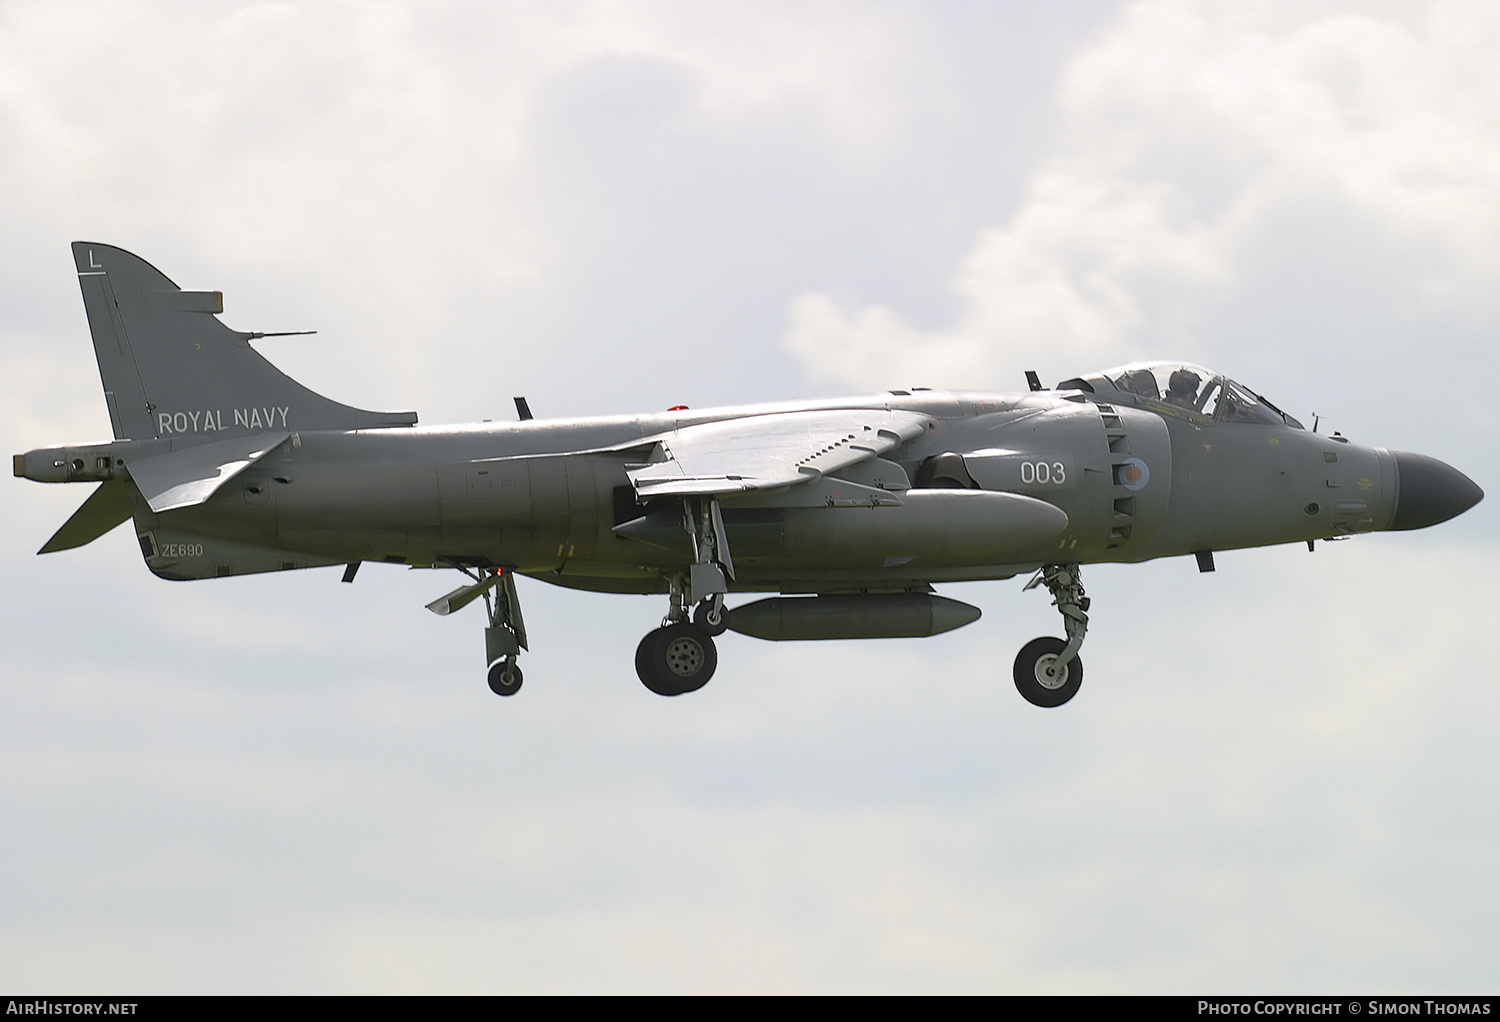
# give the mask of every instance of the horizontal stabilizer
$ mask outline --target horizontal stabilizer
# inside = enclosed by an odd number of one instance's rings
[[[49,553],[83,546],[98,538],[130,518],[131,514],[128,492],[128,482],[121,477],[103,482],[37,553]]]
[[[288,439],[290,432],[253,434],[205,444],[154,456],[127,461],[130,474],[153,512],[160,513],[205,502],[225,483]]]
[[[841,409],[767,414],[688,426],[656,438],[667,459],[627,470],[639,500],[663,496],[703,496],[784,487],[814,479],[885,453],[925,432],[930,416],[923,413],[883,409]]]

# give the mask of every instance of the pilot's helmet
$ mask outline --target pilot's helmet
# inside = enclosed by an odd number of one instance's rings
[[[1186,369],[1180,369],[1173,372],[1169,379],[1168,392],[1170,396],[1191,398],[1195,396],[1202,381],[1201,377],[1196,373]]]

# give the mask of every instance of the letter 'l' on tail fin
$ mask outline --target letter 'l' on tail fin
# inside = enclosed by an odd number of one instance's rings
[[[166,437],[191,443],[221,440],[262,430],[342,430],[413,425],[416,413],[367,411],[340,404],[311,391],[280,371],[249,345],[253,335],[229,329],[216,317],[223,309],[220,291],[185,291],[146,261],[115,246],[75,241],[72,248],[115,439],[147,440]]]

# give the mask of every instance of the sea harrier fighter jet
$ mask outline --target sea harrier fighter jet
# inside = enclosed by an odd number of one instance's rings
[[[636,672],[650,691],[675,696],[701,688],[716,670],[716,638],[726,630],[770,640],[927,636],[973,623],[979,609],[933,593],[933,583],[1032,576],[1026,588],[1046,587],[1062,616],[1065,638],[1037,638],[1022,649],[1013,666],[1018,691],[1034,705],[1059,706],[1078,692],[1089,607],[1079,565],[1190,555],[1208,572],[1216,550],[1342,538],[1362,531],[1418,529],[1449,520],[1484,496],[1467,476],[1430,456],[1370,448],[1308,430],[1256,392],[1205,367],[1177,362],[1137,364],[1071,379],[1048,391],[1028,372],[1029,391],[1008,394],[907,390],[825,400],[595,418],[536,420],[519,397],[515,423],[418,427],[415,413],[365,411],[334,402],[295,383],[253,349],[254,334],[225,326],[220,292],[183,290],[141,258],[115,247],[79,241],[73,251],[114,436],[111,442],[34,450],[14,458],[15,475],[38,481],[100,484],[40,552],[78,548],[130,519],[149,569],[161,578],[183,580],[340,565],[348,582],[366,560],[460,571],[468,581],[428,606],[443,615],[483,598],[489,686],[503,696],[522,686],[517,658],[528,642],[515,583],[519,576],[591,591],[664,595],[666,617],[637,647]],[[777,594],[728,607],[726,596]]]

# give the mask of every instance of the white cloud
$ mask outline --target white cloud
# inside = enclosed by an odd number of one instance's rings
[[[313,387],[386,407],[428,406],[479,363],[499,371],[494,340],[546,330],[548,323],[482,321],[530,300],[564,304],[570,238],[555,221],[558,205],[579,202],[556,178],[596,178],[604,168],[579,162],[618,157],[618,147],[545,151],[547,97],[608,58],[671,70],[686,84],[681,109],[709,124],[734,124],[779,111],[796,111],[849,151],[878,159],[913,104],[894,76],[906,73],[904,15],[870,13],[848,32],[849,5],[701,9],[693,3],[470,6],[411,4],[93,4],[7,5],[0,26],[0,192],[11,238],[54,246],[71,236],[123,244],[188,284],[227,290],[227,321],[248,330],[314,326],[354,340],[341,352],[322,341],[290,347],[295,373]],[[610,130],[605,109],[561,112],[586,129]],[[542,360],[534,344],[519,342],[509,361]],[[246,278],[264,283],[265,294],[224,284]],[[636,133],[641,125],[627,119],[617,130]],[[627,95],[634,81],[610,83]]]
[[[1334,259],[1367,260],[1371,243],[1389,250],[1397,287],[1367,299],[1395,310],[1406,300],[1436,312],[1454,301],[1485,304],[1500,270],[1500,97],[1484,40],[1500,35],[1500,18],[1491,8],[1466,4],[1429,6],[1405,25],[1354,9],[1327,17],[1285,5],[1142,3],[1071,62],[1058,95],[1065,139],[1056,155],[1037,170],[1025,200],[1003,227],[984,229],[952,282],[956,312],[949,326],[927,330],[907,324],[897,311],[878,306],[846,310],[822,293],[797,299],[783,345],[821,377],[862,385],[1013,386],[1021,368],[1036,367],[1062,376],[1144,357],[1199,357],[1238,297],[1251,293],[1264,303],[1284,301],[1262,267],[1306,258],[1284,220],[1308,206],[1342,211],[1362,224],[1359,236],[1327,239]]]

